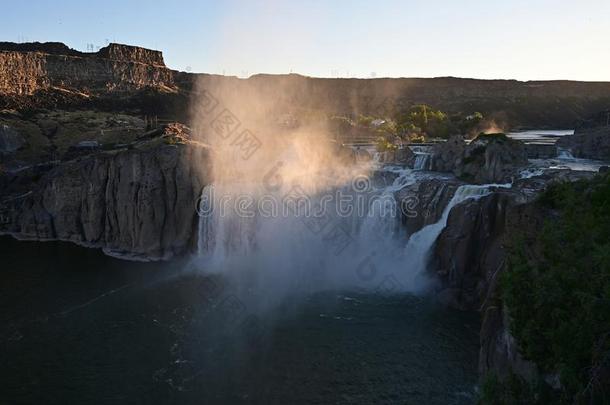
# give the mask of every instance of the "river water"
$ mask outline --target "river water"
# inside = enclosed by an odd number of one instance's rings
[[[528,143],[547,144],[555,144],[559,138],[565,136],[574,134],[574,130],[568,129],[544,129],[542,130],[536,130],[514,131],[507,134],[508,137]]]
[[[389,403],[468,404],[474,401],[479,326],[477,314],[459,312],[443,308],[430,300],[405,293],[387,295],[376,292],[325,291],[287,299],[274,311],[256,315],[232,291],[232,287],[214,277],[188,271],[187,262],[133,263],[104,256],[99,251],[56,242],[19,242],[4,236],[0,240],[3,265],[0,275],[1,403],[266,403],[354,403],[358,404]]]

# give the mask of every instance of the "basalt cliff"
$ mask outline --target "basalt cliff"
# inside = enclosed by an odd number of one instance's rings
[[[495,118],[498,124],[511,127],[573,127],[575,122],[605,108],[610,100],[610,83],[599,82],[486,80],[443,78],[320,79],[296,75],[255,75],[247,79],[214,75],[179,72],[166,67],[161,52],[112,43],[93,54],[75,51],[60,43],[40,43],[18,44],[5,42],[0,45],[0,107],[25,109],[69,106],[83,108],[87,106],[114,111],[131,110],[140,113],[156,113],[172,119],[184,120],[195,82],[200,82],[210,89],[219,84],[244,94],[253,93],[273,102],[275,113],[309,110],[338,114],[378,114],[420,103],[424,103],[450,113],[478,111]]]
[[[208,167],[210,150],[207,146],[187,139],[176,142],[171,138],[161,137],[156,139],[136,141],[127,146],[105,150],[89,151],[84,155],[59,163],[26,167],[3,175],[3,193],[0,208],[0,233],[9,234],[24,240],[56,240],[67,241],[88,247],[101,248],[107,254],[135,260],[152,260],[167,259],[190,252],[197,241],[197,201],[203,187],[211,182]]]

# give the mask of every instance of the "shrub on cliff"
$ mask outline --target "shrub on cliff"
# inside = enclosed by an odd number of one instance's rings
[[[509,257],[509,270],[502,276],[503,297],[512,317],[511,331],[517,340],[523,355],[534,362],[546,373],[558,373],[561,385],[560,395],[562,403],[596,402],[609,396],[610,368],[610,174],[592,180],[553,185],[541,196],[539,203],[549,210],[550,217],[543,229],[532,240],[518,244]]]
[[[447,138],[455,129],[447,114],[439,110],[435,110],[430,106],[422,104],[412,106],[406,113],[399,114],[396,118],[398,128],[401,132],[410,133],[422,133],[429,137]]]
[[[376,142],[376,148],[378,152],[392,151],[397,150],[398,147],[392,142],[385,137],[379,137]]]

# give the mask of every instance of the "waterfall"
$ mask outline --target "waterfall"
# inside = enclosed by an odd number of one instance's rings
[[[575,158],[569,149],[565,148],[557,147],[558,154],[558,158],[560,159],[571,160],[575,159]]]
[[[357,240],[364,246],[371,247],[372,244],[383,244],[398,234],[397,229],[400,225],[399,216],[397,210],[397,204],[394,194],[401,189],[407,186],[415,183],[416,179],[412,170],[408,169],[396,169],[397,175],[392,184],[384,188],[375,198],[377,203],[370,204],[364,218],[360,221],[361,223],[358,229]],[[383,246],[378,247],[383,249]]]
[[[419,171],[424,170],[430,170],[431,164],[431,159],[433,148],[428,145],[424,145],[412,144],[408,147],[414,152],[415,156],[414,169]]]
[[[366,193],[366,209],[362,212],[352,212],[348,215],[339,215],[337,205],[330,204],[325,231],[318,231],[304,226],[303,219],[293,214],[283,215],[281,211],[267,216],[253,208],[251,212],[238,214],[223,207],[227,196],[233,197],[245,192],[256,205],[270,196],[251,186],[240,184],[206,187],[202,193],[200,205],[199,234],[198,248],[201,267],[207,271],[231,275],[240,281],[246,280],[264,288],[269,297],[284,297],[305,286],[313,291],[328,289],[361,288],[376,289],[388,276],[397,281],[401,291],[420,291],[428,286],[429,278],[425,271],[429,255],[436,240],[446,225],[451,208],[468,199],[480,198],[491,193],[491,187],[506,187],[510,185],[465,185],[458,188],[437,222],[426,226],[409,237],[401,224],[395,193],[402,188],[415,183],[418,177],[427,176],[410,169],[389,168],[397,174],[392,184]],[[350,242],[338,253],[325,234],[336,225],[347,230]],[[369,266],[367,271],[362,271],[363,266]],[[317,196],[317,202],[325,196]],[[281,192],[274,196],[280,198]]]
[[[409,147],[414,153],[424,153],[431,154],[433,151],[433,147],[429,145],[410,144]]]
[[[414,165],[414,170],[429,170],[430,166],[431,158],[430,160],[431,155],[428,153],[418,153],[420,152],[416,153],[416,157]]]
[[[433,246],[440,234],[446,226],[450,212],[455,206],[469,199],[478,199],[490,194],[493,187],[509,188],[511,184],[492,184],[488,185],[463,185],[458,188],[452,198],[444,209],[441,218],[435,223],[426,226],[410,236],[404,251],[405,260],[408,264],[409,270],[404,276],[405,283],[410,283],[425,272]]]

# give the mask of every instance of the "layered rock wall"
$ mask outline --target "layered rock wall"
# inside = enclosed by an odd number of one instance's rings
[[[135,90],[147,87],[175,90],[174,72],[166,67],[160,52],[137,47],[111,44],[96,53],[87,54],[75,51],[60,53],[61,48],[56,47],[36,46],[24,47],[22,51],[17,47],[0,46],[0,94],[31,95],[40,90],[48,90],[52,88],[82,92],[87,94],[98,91]]]
[[[499,287],[500,276],[506,268],[507,253],[518,236],[527,238],[536,236],[551,215],[535,203],[536,197],[552,183],[591,178],[595,173],[556,170],[539,177],[520,180],[514,183],[511,189],[502,189],[480,199],[469,199],[454,207],[450,212],[446,226],[435,243],[431,270],[440,278],[439,298],[451,306],[467,310],[479,310],[483,316],[480,335],[481,343],[479,361],[479,370],[481,375],[493,372],[501,376],[507,376],[511,371],[532,382],[537,372],[535,365],[521,358],[517,344],[510,332],[510,313],[503,303]]]
[[[463,180],[478,183],[505,183],[511,181],[519,169],[528,163],[528,153],[523,143],[509,138],[502,134],[492,134],[490,135],[481,135],[468,144],[459,136],[454,136],[446,142],[437,146],[432,156],[432,170],[444,172],[451,172]]]
[[[45,175],[28,193],[5,200],[1,209],[2,218],[0,232],[21,239],[70,241],[84,246],[102,248],[108,253],[134,259],[164,259],[187,252],[196,241],[197,227],[196,203],[204,186],[209,183],[207,166],[209,150],[205,147],[190,144],[177,146],[164,145],[144,150],[127,150],[120,152],[96,154],[58,166]]]

